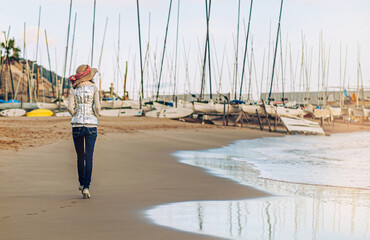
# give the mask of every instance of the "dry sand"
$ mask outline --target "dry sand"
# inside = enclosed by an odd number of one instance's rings
[[[16,150],[39,146],[62,140],[71,140],[71,134],[70,117],[61,117],[31,118],[22,117],[14,118],[8,118],[0,117],[0,150]],[[99,135],[103,135],[107,133],[132,133],[143,130],[164,129],[188,129],[211,128],[224,128],[221,122],[216,122],[216,125],[205,125],[194,123],[188,123],[177,121],[163,119],[143,118],[127,118],[105,117],[99,117]],[[370,131],[370,124],[348,124],[341,121],[336,121],[335,124],[324,122],[324,131],[330,134],[334,133],[360,131]],[[259,129],[259,126],[255,125],[245,124],[249,129]],[[277,130],[284,131],[284,127],[279,127]],[[268,131],[268,125],[264,126],[265,131]],[[229,129],[233,127],[233,123],[230,123]]]
[[[138,118],[121,119],[113,118],[100,118],[99,134],[95,151],[93,177],[91,188],[92,199],[83,200],[78,190],[76,158],[71,137],[71,131],[68,118],[57,118],[36,119],[18,118],[11,121],[0,119],[1,142],[0,159],[0,239],[12,240],[17,239],[174,239],[216,239],[211,237],[172,230],[154,225],[143,216],[143,211],[153,206],[172,202],[206,200],[224,200],[254,198],[269,195],[253,188],[240,185],[229,180],[212,176],[198,168],[180,163],[169,154],[179,150],[189,150],[213,148],[225,145],[236,139],[247,139],[265,136],[282,136],[278,134],[243,128],[227,128],[215,126],[185,123],[167,120]]]

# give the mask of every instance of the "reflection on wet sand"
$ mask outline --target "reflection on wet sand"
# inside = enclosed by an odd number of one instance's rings
[[[192,202],[175,203],[157,207],[147,212],[148,216],[158,224],[181,230],[234,239],[352,239],[369,239],[369,208],[365,207],[360,207],[354,208],[348,205],[339,205],[315,199],[296,197],[272,197],[268,198],[240,201],[226,201]]]
[[[157,224],[181,230],[234,239],[343,239],[370,239],[370,190],[366,189],[335,187],[316,185],[292,183],[260,178],[251,164],[217,156],[208,155],[206,156],[192,155],[188,152],[181,162],[205,168],[213,174],[223,177],[228,177],[240,183],[255,187],[262,190],[276,194],[276,197],[272,197],[239,201],[210,201],[174,203],[153,208],[147,212],[147,216]]]

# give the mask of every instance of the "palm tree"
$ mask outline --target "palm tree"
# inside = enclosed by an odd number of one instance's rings
[[[1,57],[1,61],[2,67],[5,63],[6,71],[9,69],[12,87],[12,99],[14,96],[15,92],[13,78],[11,69],[10,65],[15,63],[13,62],[19,62],[19,55],[21,50],[19,48],[15,47],[15,42],[14,38],[12,39],[7,39],[7,38],[4,32],[5,40],[5,41],[0,43],[0,48],[4,49],[3,54]]]

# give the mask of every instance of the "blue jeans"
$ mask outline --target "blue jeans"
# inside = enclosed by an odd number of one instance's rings
[[[97,127],[86,128],[88,127],[73,127],[72,130],[74,144],[77,155],[78,177],[79,183],[85,188],[89,188],[91,180],[93,163],[93,158],[94,148],[97,136]]]

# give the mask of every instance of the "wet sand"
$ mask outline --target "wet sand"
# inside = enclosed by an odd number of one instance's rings
[[[11,121],[0,120],[1,127],[0,174],[0,239],[131,239],[216,239],[211,237],[167,229],[153,224],[143,217],[143,211],[153,206],[174,202],[205,200],[232,200],[262,197],[269,195],[250,187],[240,185],[230,180],[209,175],[199,168],[179,163],[170,153],[180,150],[192,150],[219,147],[238,139],[248,139],[266,136],[281,136],[280,134],[244,128],[227,128],[216,126],[185,123],[167,120],[138,118],[122,119],[100,119],[99,134],[95,151],[93,177],[91,188],[92,199],[83,200],[78,190],[76,160],[68,118],[62,119],[49,118],[40,120],[21,118]],[[17,142],[4,142],[13,140]]]

